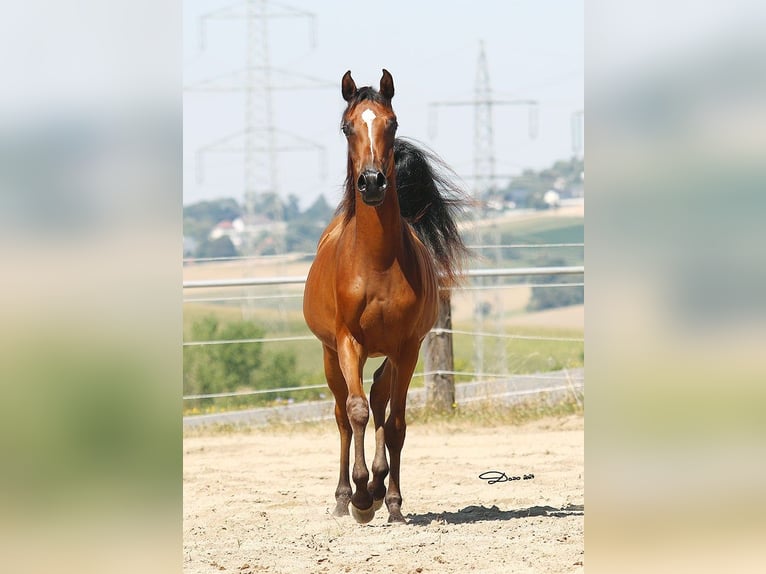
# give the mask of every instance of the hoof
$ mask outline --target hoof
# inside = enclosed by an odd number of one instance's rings
[[[348,503],[342,504],[338,503],[332,513],[333,516],[340,517],[349,515]]]
[[[395,510],[390,510],[389,514],[388,523],[391,524],[407,524],[407,522],[399,509],[393,509]]]
[[[366,509],[359,509],[352,503],[350,507],[351,514],[357,523],[364,524],[369,523],[374,517],[376,509],[374,503],[370,508]]]
[[[376,511],[380,509],[383,505],[384,499],[380,498],[382,499],[373,499],[373,504],[372,508]]]

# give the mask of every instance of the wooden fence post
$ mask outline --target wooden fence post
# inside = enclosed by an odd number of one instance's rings
[[[426,407],[441,412],[452,412],[455,402],[454,366],[452,333],[448,332],[435,333],[431,332],[426,337],[424,341],[424,368],[425,372],[442,371],[442,373],[426,376]],[[448,291],[446,297],[440,298],[438,318],[433,328],[452,330],[451,315],[451,295]]]

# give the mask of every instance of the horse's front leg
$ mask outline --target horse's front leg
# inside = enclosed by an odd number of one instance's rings
[[[417,362],[420,345],[420,341],[416,340],[401,346],[401,353],[398,359],[398,367],[395,371],[392,383],[390,405],[390,413],[385,425],[385,439],[390,457],[390,473],[388,489],[385,500],[389,513],[389,522],[406,523],[401,511],[402,498],[400,487],[400,472],[401,454],[406,434],[406,424],[405,413],[408,388]]]
[[[365,460],[364,445],[364,436],[369,417],[369,405],[362,384],[362,369],[367,357],[361,345],[348,333],[341,333],[337,338],[339,363],[348,388],[348,396],[346,402],[346,410],[352,430],[354,443],[354,460],[352,472],[352,479],[356,486],[355,491],[351,498],[351,513],[357,522],[364,523],[371,521],[374,516],[373,500],[367,488],[369,473]]]
[[[337,352],[324,345],[324,370],[328,385],[335,398],[335,417],[340,437],[340,468],[338,485],[335,492],[336,506],[333,512],[334,516],[342,516],[350,514],[348,508],[352,493],[349,471],[349,454],[352,431],[346,411],[346,403],[348,392],[344,378],[339,365]]]

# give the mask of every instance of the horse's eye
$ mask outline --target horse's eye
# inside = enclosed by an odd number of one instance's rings
[[[396,131],[398,127],[398,123],[396,119],[392,119],[388,120],[388,128],[395,132]]]
[[[344,122],[341,127],[342,132],[345,136],[349,136],[351,134],[352,130],[350,125],[346,122]]]

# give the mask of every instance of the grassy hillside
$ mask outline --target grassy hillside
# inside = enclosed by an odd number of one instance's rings
[[[584,218],[580,216],[543,216],[527,219],[502,221],[483,226],[477,231],[467,231],[465,240],[471,244],[493,245],[542,244],[584,243]],[[550,248],[520,248],[484,249],[478,251],[479,258],[472,267],[493,265],[504,267],[545,265],[548,261],[559,260],[561,265],[581,265],[583,261],[583,247],[552,247]]]

